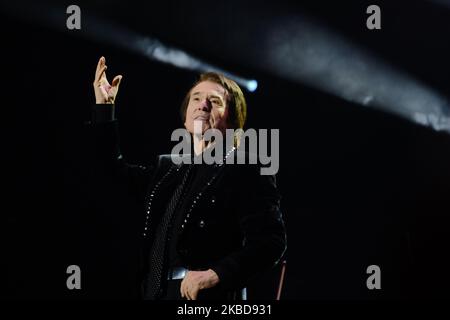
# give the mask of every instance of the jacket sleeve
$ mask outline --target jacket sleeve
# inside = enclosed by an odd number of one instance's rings
[[[108,177],[114,179],[120,183],[126,184],[131,193],[139,200],[144,200],[146,191],[154,170],[155,165],[138,165],[128,163],[121,154],[117,120],[114,115],[114,105],[110,104],[97,104],[92,107],[92,120],[86,123],[90,145],[93,150],[91,154],[91,169],[94,175],[101,177]]]
[[[251,166],[250,174],[243,180],[245,199],[241,210],[239,210],[239,220],[240,228],[244,236],[244,242],[242,248],[232,253],[225,257],[212,267],[219,277],[221,286],[230,289],[235,289],[245,286],[249,279],[261,272],[275,266],[282,257],[286,249],[286,235],[285,226],[280,209],[280,195],[277,189],[275,176],[265,175],[260,175],[259,170],[255,170],[257,166]]]

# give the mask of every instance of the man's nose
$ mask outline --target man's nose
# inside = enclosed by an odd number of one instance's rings
[[[211,107],[211,105],[208,99],[205,99],[201,101],[198,107],[199,110],[205,111],[209,111]]]

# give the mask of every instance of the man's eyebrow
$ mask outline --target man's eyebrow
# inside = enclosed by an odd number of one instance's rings
[[[224,99],[224,97],[219,94],[212,94],[208,97],[217,98]],[[191,96],[198,95],[200,95],[202,92],[197,91],[193,93],[192,92]]]

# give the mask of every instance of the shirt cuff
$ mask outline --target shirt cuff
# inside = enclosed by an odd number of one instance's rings
[[[95,123],[99,123],[108,122],[116,120],[115,117],[115,105],[113,104],[95,104],[92,109],[92,122]]]

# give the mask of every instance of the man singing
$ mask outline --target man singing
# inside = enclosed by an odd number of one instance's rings
[[[158,300],[202,299],[217,300],[241,299],[239,294],[251,278],[263,271],[275,266],[286,250],[286,237],[284,224],[280,210],[280,197],[274,175],[261,175],[259,165],[226,164],[228,157],[237,157],[242,151],[236,149],[237,144],[224,150],[222,164],[189,163],[175,164],[170,156],[161,156],[154,167],[127,164],[119,151],[114,113],[115,102],[122,76],[116,76],[110,84],[106,78],[106,60],[102,56],[98,62],[93,84],[96,100],[91,125],[101,146],[101,159],[119,176],[124,179],[145,205],[145,222],[143,228],[143,257],[141,291],[143,299]],[[218,73],[204,73],[187,93],[181,109],[184,126],[194,136],[194,122],[201,121],[201,130],[216,129],[223,133],[228,129],[242,129],[246,118],[247,107],[242,91],[235,82]],[[199,157],[212,144],[200,135],[198,139],[192,139],[194,143],[192,155],[182,155],[192,158]]]

